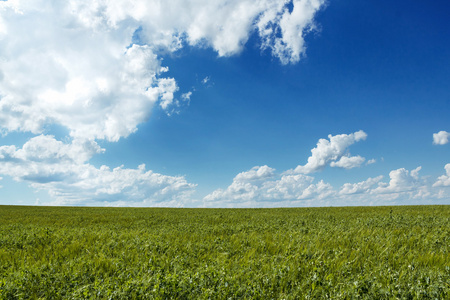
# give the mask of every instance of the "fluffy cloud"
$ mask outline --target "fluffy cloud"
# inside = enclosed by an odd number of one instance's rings
[[[5,132],[17,130],[41,133],[45,124],[56,123],[67,127],[73,137],[115,141],[134,132],[138,124],[143,122],[149,117],[152,107],[157,103],[165,110],[171,111],[171,105],[177,102],[175,98],[179,89],[175,79],[163,77],[167,68],[161,65],[161,57],[164,53],[176,51],[186,44],[211,47],[221,56],[233,55],[241,51],[251,34],[258,33],[263,41],[263,48],[272,48],[272,53],[284,63],[297,62],[304,51],[304,36],[313,26],[314,13],[322,7],[324,1],[293,1],[293,10],[289,11],[286,1],[265,0],[255,1],[156,1],[137,0],[132,2],[119,0],[71,1],[66,2],[31,0],[27,1],[0,1],[0,39],[2,43],[0,50],[0,125]]]
[[[347,169],[349,169],[361,166],[365,160],[366,159],[362,157],[358,155],[359,156],[351,156],[353,157],[347,156],[343,156],[337,161],[332,161],[330,164],[331,167],[339,167]]]
[[[248,180],[249,174],[257,172],[261,167],[255,167],[249,171],[240,173],[241,177],[236,176],[230,186],[224,190],[220,188],[203,198],[205,206],[259,207],[270,206],[318,206],[341,205],[392,205],[407,204],[444,203],[450,196],[446,190],[438,190],[433,187],[449,186],[450,164],[446,164],[447,174],[440,177],[434,185],[430,186],[425,179],[419,176],[420,167],[410,171],[402,168],[389,172],[389,182],[382,182],[383,176],[379,176],[356,183],[346,183],[337,189],[322,180],[316,182],[314,177],[302,174],[288,175],[277,175],[273,173],[274,170],[266,166],[263,167],[271,170],[272,176],[260,177],[256,180]]]
[[[309,205],[330,197],[336,193],[330,185],[322,181],[313,184],[314,178],[309,176],[300,174],[279,176],[273,173],[275,170],[266,166],[261,167],[255,167],[248,171],[240,173],[234,178],[232,183],[226,190],[218,189],[207,195],[204,199],[205,206],[224,205],[231,204],[236,207],[260,206],[266,203],[271,206],[282,206],[308,203]]]
[[[433,136],[433,144],[438,145],[443,145],[448,143],[450,139],[450,132],[442,131],[437,132],[439,133],[434,133]]]
[[[273,177],[274,176],[274,172],[275,170],[265,165],[265,166],[258,167],[260,166],[254,167],[248,171],[240,173],[235,177],[235,181],[245,182],[249,182],[253,181],[262,180]]]
[[[261,190],[261,184],[273,177],[275,170],[267,166],[256,166],[248,171],[239,173],[233,180],[232,184],[225,190],[219,189],[208,195],[204,198],[208,202],[214,202],[226,199],[227,202],[240,203],[244,203],[248,201],[253,201],[260,198]]]
[[[0,173],[10,176],[17,181],[26,181],[34,188],[47,191],[55,200],[54,204],[66,204],[75,205],[88,203],[113,204],[117,202],[145,206],[183,204],[194,191],[195,185],[187,182],[184,177],[176,177],[163,175],[145,170],[145,165],[141,165],[136,169],[127,169],[120,166],[111,170],[108,166],[95,167],[87,162],[94,154],[104,152],[95,141],[83,140],[73,140],[71,144],[65,144],[49,136],[42,135],[33,138],[24,144],[22,148],[18,149],[14,146],[0,146]]]
[[[65,144],[56,140],[51,136],[40,135],[31,139],[24,144],[22,148],[18,149],[14,145],[10,146],[0,146],[0,173],[8,175],[12,177],[16,180],[27,180],[39,182],[43,182],[55,180],[68,176],[67,174],[71,172],[73,166],[83,165],[84,162],[91,158],[93,154],[104,151],[93,141],[87,141],[75,140],[70,144]]]
[[[330,184],[320,181],[316,184],[313,184],[314,178],[306,175],[298,174],[296,175],[284,175],[278,180],[264,183],[262,193],[266,198],[267,200],[272,199],[276,201],[288,201],[295,202],[301,200],[309,200],[313,199],[317,200],[321,200],[331,196],[334,194],[333,188]]]
[[[20,39],[16,36],[36,36],[38,33],[22,33],[18,24],[19,29],[7,34],[16,38],[16,43],[8,42],[0,54],[4,59],[0,60],[0,68],[3,72],[0,88],[1,93],[0,106],[0,125],[7,131],[19,130],[35,133],[41,132],[45,124],[55,123],[67,127],[73,137],[116,141],[121,137],[125,137],[136,130],[137,126],[148,118],[152,107],[158,100],[162,109],[167,109],[172,102],[178,88],[173,78],[159,78],[161,66],[160,61],[149,46],[133,45],[127,49],[125,40],[121,43],[104,34],[92,33],[83,28],[57,28],[55,36],[60,42],[38,39],[30,41]],[[40,18],[30,17],[30,26],[42,27],[34,30],[45,32],[50,25],[45,26],[50,20],[45,21],[41,24]]]
[[[329,164],[333,167],[342,167],[348,169],[360,166],[365,160],[365,158],[358,156],[349,157],[349,155],[345,155],[348,147],[356,142],[366,139],[367,135],[364,131],[361,130],[354,133],[348,134],[343,134],[332,136],[331,134],[328,136],[329,140],[323,139],[319,140],[316,147],[311,150],[312,155],[308,159],[307,164],[303,166],[299,165],[292,171],[287,171],[290,172],[304,174],[309,174],[322,169]]]
[[[369,178],[366,180],[361,182],[355,183],[345,183],[341,188],[339,192],[340,195],[348,195],[359,194],[370,193],[373,187],[377,184],[382,180],[383,176],[379,175],[381,176],[379,176],[375,178]]]
[[[303,33],[316,29],[316,27],[313,21],[314,15],[323,5],[325,1],[319,0],[294,0],[291,13],[286,7],[280,15],[280,9],[267,11],[263,14],[258,23],[259,32],[263,39],[263,48],[271,48],[275,56],[277,56],[283,64],[294,63],[298,62],[305,51]]]
[[[394,170],[389,173],[390,180],[388,184],[385,183],[380,185],[375,191],[377,193],[397,193],[413,191],[420,186],[424,185],[423,180],[419,176],[419,172],[421,169],[420,165],[416,169],[409,171],[404,168]]]
[[[450,186],[450,163],[448,164],[446,164],[445,167],[446,174],[439,177],[438,180],[432,185],[435,187]]]
[[[33,183],[35,188],[48,190],[59,205],[76,204],[87,202],[114,205],[163,206],[182,206],[188,201],[195,190],[195,184],[188,183],[184,177],[180,176],[169,176],[155,173],[150,170],[146,171],[144,163],[136,169],[126,169],[121,166],[111,170],[108,166],[103,166],[98,169],[88,164],[75,169],[72,180],[54,181],[44,184]]]

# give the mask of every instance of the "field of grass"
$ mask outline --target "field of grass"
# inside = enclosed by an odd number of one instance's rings
[[[91,208],[0,206],[0,299],[84,299],[342,299],[450,299],[450,206],[359,207],[339,208],[231,209]]]

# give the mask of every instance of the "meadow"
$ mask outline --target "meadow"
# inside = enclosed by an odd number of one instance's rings
[[[231,209],[113,208],[44,207],[0,206],[0,299],[450,299],[450,206],[351,207],[333,208]]]

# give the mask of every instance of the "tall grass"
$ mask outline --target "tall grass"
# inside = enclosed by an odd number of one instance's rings
[[[230,209],[81,208],[0,206],[0,299],[37,299],[41,298],[94,299],[337,299],[450,299],[450,206],[359,207],[349,208]]]

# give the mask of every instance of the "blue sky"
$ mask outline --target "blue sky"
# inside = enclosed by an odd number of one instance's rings
[[[205,1],[133,1],[8,1],[0,2],[0,183],[0,204],[134,206],[238,207],[434,204],[450,204],[450,20],[450,5],[445,0],[428,3],[404,1]]]

